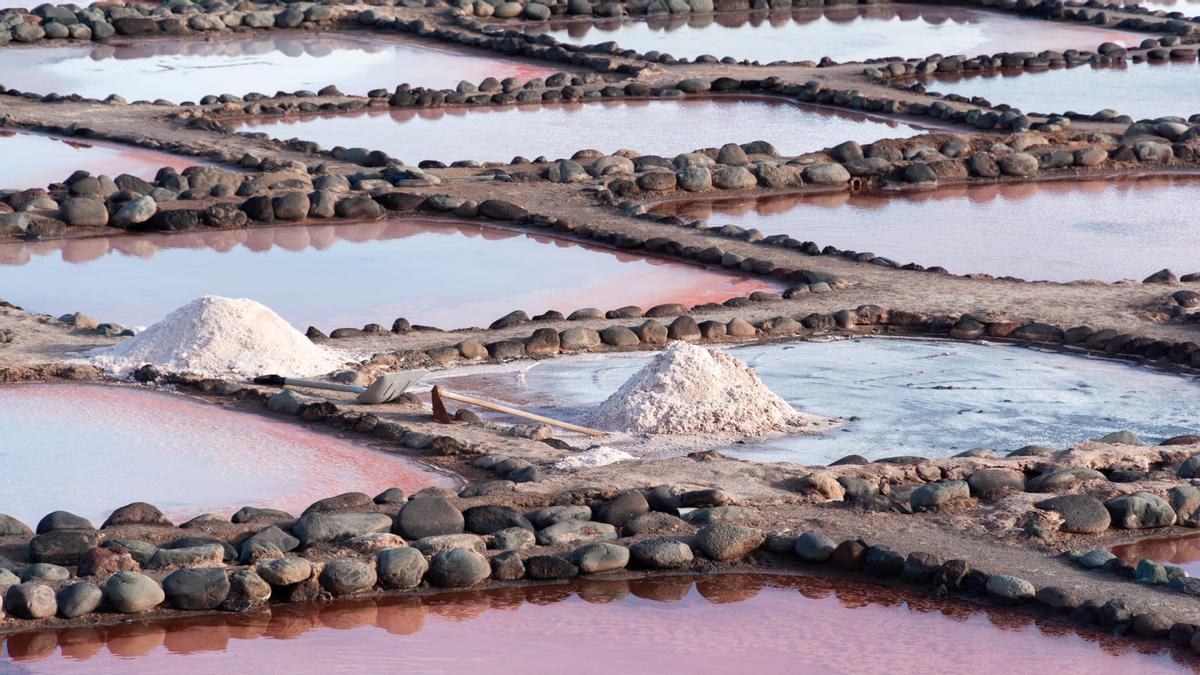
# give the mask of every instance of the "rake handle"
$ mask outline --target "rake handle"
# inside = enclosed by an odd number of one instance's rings
[[[594,437],[599,437],[607,434],[601,431],[552,419],[547,417],[523,411],[507,406],[486,401],[467,395],[452,393],[435,386],[433,390],[433,396],[457,401],[526,419],[539,422],[571,431],[582,433]]]

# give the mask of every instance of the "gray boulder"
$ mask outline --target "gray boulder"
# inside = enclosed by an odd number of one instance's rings
[[[272,595],[272,587],[252,570],[248,569],[239,569],[229,575],[230,588],[221,609],[228,611],[241,612],[265,605]]]
[[[692,550],[686,543],[672,539],[658,538],[640,540],[630,548],[631,557],[640,566],[652,569],[675,569],[684,567],[690,564],[694,558]]]
[[[110,220],[111,224],[116,227],[126,228],[149,221],[157,212],[157,204],[151,196],[140,196],[126,203],[114,213]]]
[[[1140,492],[1111,499],[1105,502],[1105,507],[1109,510],[1114,525],[1124,529],[1143,529],[1172,526],[1176,521],[1176,514],[1168,502],[1156,495],[1144,492]]]
[[[185,610],[204,611],[216,609],[223,603],[230,591],[230,583],[224,568],[198,568],[196,569],[181,569],[171,573],[163,579],[162,590],[169,603],[177,609]]]
[[[1108,510],[1100,500],[1088,494],[1074,494],[1070,495],[1062,495],[1035,503],[1037,508],[1058,513],[1064,521],[1060,529],[1065,532],[1084,534],[1098,534],[1107,530],[1111,523],[1111,517]]]
[[[1017,470],[1002,468],[983,468],[975,471],[966,479],[971,495],[980,499],[991,500],[998,498],[1009,492],[1019,492],[1024,490],[1025,484],[1024,474]]]
[[[32,538],[33,532],[26,524],[11,516],[4,514],[0,514],[0,537],[18,537],[26,539]]]
[[[21,582],[38,580],[45,581],[61,581],[70,578],[71,574],[67,568],[57,565],[46,563],[36,563],[28,566],[21,570],[20,575]]]
[[[522,550],[536,545],[536,538],[533,531],[522,527],[509,528],[493,533],[491,542],[489,548],[500,550]]]
[[[244,563],[250,563],[261,557],[274,557],[297,549],[300,545],[301,541],[274,525],[270,525],[244,540],[240,548],[240,560]]]
[[[625,568],[630,560],[630,551],[626,547],[605,542],[595,542],[575,549],[571,554],[571,562],[578,567],[580,572],[586,574],[593,574]]]
[[[83,227],[102,227],[108,224],[109,216],[105,203],[100,199],[92,197],[71,197],[64,200],[60,205],[60,213],[62,220],[70,226]]]
[[[728,561],[739,560],[755,550],[765,542],[765,534],[757,530],[733,524],[715,524],[702,527],[695,536],[695,547],[708,558],[717,561]]]
[[[341,596],[369,590],[375,585],[377,578],[374,566],[355,559],[338,559],[327,563],[321,573],[319,579],[321,587],[328,591],[335,596]]]
[[[618,495],[599,506],[595,512],[595,519],[600,522],[607,523],[618,527],[627,521],[649,511],[649,505],[644,495],[639,491],[630,491]]]
[[[387,549],[379,552],[376,557],[376,569],[379,584],[384,588],[395,589],[410,589],[418,586],[429,568],[427,561],[420,551],[409,547]]]
[[[312,564],[306,559],[294,556],[285,556],[287,557],[263,560],[258,563],[255,570],[262,579],[274,586],[286,586],[302,582],[312,577]]]
[[[221,543],[210,543],[194,546],[175,548],[159,548],[151,559],[146,568],[151,569],[194,568],[201,567],[222,567],[225,556],[225,549]]]
[[[970,497],[970,490],[966,481],[956,480],[921,485],[910,496],[910,503],[914,511],[926,510],[939,507],[958,499],[965,499]]]
[[[1195,527],[1200,526],[1200,488],[1189,485],[1175,486],[1169,490],[1167,498],[1177,517],[1177,524],[1188,527]]]
[[[451,588],[469,587],[481,582],[489,576],[491,569],[487,560],[476,551],[465,549],[452,549],[437,554],[431,559],[427,576],[432,584],[440,587]]]
[[[43,517],[36,526],[36,534],[43,534],[54,531],[65,530],[77,530],[81,529],[90,530],[95,529],[90,521],[78,515],[65,511],[54,511]]]
[[[438,535],[414,541],[411,545],[426,556],[433,556],[441,552],[457,548],[469,549],[481,553],[486,551],[486,543],[484,539],[476,534]]]
[[[96,530],[56,530],[37,535],[30,542],[28,548],[29,559],[33,562],[42,562],[60,565],[76,565],[84,553],[97,546],[98,540]]]
[[[567,520],[557,523],[537,532],[536,537],[538,545],[549,546],[579,544],[603,540],[614,540],[618,538],[617,531],[613,525],[594,521]]]
[[[91,613],[97,610],[103,599],[103,594],[100,588],[88,582],[78,582],[62,588],[57,594],[57,612],[59,616],[68,619],[77,618]]]
[[[836,542],[826,535],[812,532],[804,532],[796,539],[794,550],[797,556],[803,561],[813,563],[820,563],[829,561],[832,557],[833,553],[837,546]]]
[[[423,497],[410,499],[401,509],[397,519],[397,526],[401,535],[410,540],[420,539],[431,536],[460,533],[464,531],[465,521],[463,515],[453,504],[439,497]]]
[[[344,541],[370,533],[384,533],[392,531],[393,522],[390,516],[380,513],[329,513],[313,512],[302,516],[295,524],[292,529],[304,546],[310,546],[314,544]]]
[[[4,596],[4,608],[7,613],[21,619],[42,619],[54,616],[57,610],[57,602],[55,592],[48,586],[35,582],[24,582],[8,588]]]
[[[153,580],[139,573],[130,571],[120,571],[110,576],[105,583],[103,589],[105,599],[109,606],[117,612],[129,614],[142,612],[154,608],[164,601],[165,595],[161,587]]]
[[[547,507],[528,513],[527,517],[536,528],[542,529],[561,522],[570,520],[587,521],[592,518],[592,510],[587,505],[561,505]]]
[[[290,521],[295,519],[294,516],[284,511],[273,509],[261,508],[246,506],[235,512],[231,518],[231,522],[240,524],[244,523],[265,522]]]
[[[1033,584],[1026,580],[1018,577],[1007,575],[993,575],[988,578],[986,586],[986,591],[989,598],[998,604],[1013,606],[1027,603],[1033,600],[1036,593],[1036,589]]]
[[[495,505],[480,505],[482,506],[471,507],[462,513],[466,531],[481,535],[490,534],[509,528],[523,528],[533,531],[533,525],[522,515],[513,508]]]

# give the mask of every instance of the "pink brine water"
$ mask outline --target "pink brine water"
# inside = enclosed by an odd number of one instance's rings
[[[923,673],[969,663],[971,672],[1053,672],[1065,675],[1105,672],[1168,673],[1197,666],[1194,656],[1009,610],[983,609],[952,601],[934,601],[916,593],[820,578],[741,575],[693,578],[673,577],[642,581],[591,580],[543,588],[515,588],[434,596],[278,606],[249,616],[216,616],[177,621],[11,635],[4,644],[5,655],[32,673],[114,673],[131,671],[241,672],[341,672],[352,664],[354,669],[435,673],[643,673]]]
[[[89,518],[97,525],[115,508],[134,501],[151,502],[176,522],[207,511],[227,515],[247,504],[298,512],[317,499],[353,490],[374,494],[394,485],[411,492],[432,485],[454,485],[454,480],[413,461],[305,429],[291,423],[193,401],[184,397],[130,388],[89,385],[32,384],[0,387],[0,425],[7,439],[0,447],[0,460],[8,477],[22,486],[0,494],[0,510],[32,525],[48,512],[61,508]]]

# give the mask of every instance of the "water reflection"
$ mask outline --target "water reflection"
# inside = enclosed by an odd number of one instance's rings
[[[487,77],[528,79],[548,75],[554,70],[507,60],[458,53],[438,47],[384,39],[323,34],[280,37],[227,37],[201,41],[176,41],[158,40],[60,47],[10,48],[0,51],[0,67],[7,87],[40,92],[73,93],[101,99],[114,92],[128,99],[196,100],[207,94],[291,91],[301,89],[316,90],[332,83],[345,92],[361,95],[374,88],[392,88],[406,81],[414,86],[451,87],[463,79],[476,83]]]
[[[276,138],[300,137],[328,148],[335,146],[361,146],[382,150],[411,164],[427,158],[447,162],[466,159],[506,161],[515,156],[569,157],[581,148],[594,148],[610,153],[622,149],[668,156],[725,143],[767,140],[785,154],[798,154],[828,147],[849,139],[865,143],[885,138],[914,137],[923,130],[912,125],[836,110],[767,98],[720,97],[711,99],[663,100],[612,100],[583,103],[426,110],[378,110],[352,115],[321,115],[243,121],[241,131],[263,131]]]
[[[870,251],[901,263],[914,262],[927,266],[940,265],[956,273],[984,273],[1051,281],[1140,279],[1166,266],[1184,274],[1200,268],[1193,253],[1200,245],[1200,238],[1189,217],[1175,205],[1200,199],[1200,176],[1179,175],[1105,180],[1082,180],[941,187],[935,191],[890,195],[841,193],[799,196],[795,195],[737,200],[683,201],[655,206],[655,212],[708,219],[713,226],[730,223],[849,250]]]
[[[655,50],[689,58],[705,54],[766,62],[781,60],[818,60],[825,56],[843,62],[892,56],[919,57],[933,52],[972,55],[1005,51],[1041,51],[1047,49],[1093,49],[1106,40],[1134,46],[1141,40],[1137,34],[1088,26],[1064,25],[959,7],[937,7],[889,3],[872,5],[846,5],[767,12],[731,12],[708,15],[681,15],[634,19],[609,19],[596,21],[558,20],[525,28],[531,34],[549,33],[563,42],[582,45],[614,40],[623,48],[644,52]]]
[[[181,169],[201,163],[197,160],[143,149],[89,140],[85,141],[20,132],[0,130],[0,157],[21,158],[21,161],[0,161],[0,189],[21,189],[46,186],[63,180],[80,168],[96,175],[104,174],[114,176],[125,173],[149,179],[162,167]]]
[[[302,330],[311,324],[326,329],[389,322],[402,315],[414,322],[448,328],[484,325],[518,307],[534,314],[553,309],[568,312],[584,305],[611,308],[632,304],[716,302],[762,289],[779,289],[773,282],[658,258],[583,245],[569,240],[459,222],[412,219],[335,225],[312,225],[41,241],[0,246],[0,284],[6,300],[28,308],[55,313],[82,310],[93,316],[133,325],[148,325],[178,306],[207,293],[260,300]]]
[[[374,493],[395,485],[411,492],[432,485],[453,485],[451,480],[401,456],[374,451],[334,437],[306,430],[296,425],[165,394],[136,389],[89,385],[43,384],[0,387],[0,425],[7,439],[0,447],[0,462],[9,476],[20,476],[22,490],[7,489],[0,497],[0,510],[31,524],[55,509],[65,509],[100,523],[115,507],[135,501],[151,502],[176,521],[210,511],[228,514],[247,504],[298,511],[319,498],[352,490]]]
[[[650,580],[585,580],[559,586],[462,592],[423,597],[280,605],[247,616],[219,616],[15,634],[5,640],[5,653],[29,672],[118,672],[136,663],[137,668],[222,668],[236,662],[238,670],[337,669],[352,661],[357,668],[401,666],[415,672],[564,672],[738,672],[749,667],[761,672],[794,672],[800,656],[805,671],[920,672],[969,660],[975,672],[997,672],[1010,668],[1035,672],[1053,662],[1056,673],[1165,672],[1198,664],[1192,655],[1169,649],[1163,642],[1138,642],[1015,611],[974,607],[958,601],[934,601],[918,593],[838,580],[805,577],[740,575],[693,578],[669,577]]]
[[[993,104],[1009,104],[1025,112],[1090,114],[1106,109],[1113,109],[1134,119],[1180,116],[1186,118],[1200,109],[1200,96],[1194,86],[1198,72],[1196,59],[1161,63],[1123,63],[1113,66],[1082,65],[1068,68],[1045,70],[992,72],[975,75],[954,75],[923,79],[929,90],[971,97],[983,97]]]
[[[1131,543],[1117,546],[1112,549],[1114,555],[1134,565],[1141,559],[1148,559],[1159,563],[1175,565],[1187,571],[1190,576],[1200,576],[1200,534],[1186,534],[1177,536],[1144,538]]]

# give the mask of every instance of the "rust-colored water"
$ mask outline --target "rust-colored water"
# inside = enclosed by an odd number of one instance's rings
[[[149,179],[162,167],[172,167],[180,170],[186,167],[203,163],[193,159],[136,148],[88,140],[84,141],[0,130],[0,157],[20,157],[21,161],[0,161],[0,189],[44,188],[51,183],[62,181],[80,168],[96,175],[104,174],[113,177],[125,173]]]
[[[1194,657],[1154,643],[1119,638],[1008,610],[978,608],[954,601],[934,601],[916,593],[821,578],[744,575],[634,581],[594,580],[541,588],[456,593],[438,596],[279,606],[254,614],[11,635],[4,642],[4,656],[28,673],[220,672],[619,673],[916,673],[938,672],[1088,674],[1185,672],[1198,664]]]
[[[942,187],[934,191],[890,195],[837,193],[821,195],[789,195],[756,199],[675,202],[654,207],[655,212],[708,219],[710,225],[735,224],[773,234],[781,233],[846,250],[869,251],[901,263],[916,262],[926,266],[940,265],[955,273],[985,273],[1051,281],[1141,279],[1166,266],[1181,274],[1200,270],[1200,262],[1193,253],[1200,244],[1200,235],[1183,205],[1200,198],[1200,175],[1179,175],[1106,180],[1102,179]]]
[[[298,512],[317,499],[352,490],[372,494],[395,485],[410,492],[432,485],[454,485],[453,479],[411,460],[305,429],[296,424],[189,400],[184,397],[131,388],[70,384],[31,384],[0,387],[0,427],[5,433],[0,448],[0,464],[8,481],[18,481],[21,488],[0,490],[0,511],[32,524],[52,510],[66,509],[99,523],[116,507],[135,501],[152,502],[175,521],[210,511],[227,515],[247,504]]]
[[[703,54],[764,62],[814,60],[826,57],[842,62],[893,56],[922,57],[932,53],[977,55],[1004,51],[1093,50],[1106,40],[1132,46],[1141,42],[1140,34],[1091,26],[1056,23],[961,7],[927,6],[891,2],[879,4],[844,4],[828,7],[809,7],[769,12],[726,12],[713,15],[654,16],[648,19],[558,20],[528,26],[528,33],[549,33],[561,41],[574,44],[593,44],[614,40],[623,48],[644,52],[655,50],[690,59]]]
[[[1112,547],[1112,553],[1123,560],[1135,565],[1140,559],[1148,559],[1163,564],[1170,564],[1181,568],[1188,572],[1189,576],[1200,576],[1200,533],[1164,537],[1149,537],[1127,544]]]
[[[389,325],[397,317],[448,329],[487,324],[516,308],[534,314],[555,308],[566,313],[585,305],[609,309],[630,304],[649,306],[666,302],[699,304],[781,287],[762,279],[610,249],[587,246],[569,240],[461,222],[409,218],[405,220],[329,225],[312,225],[45,241],[0,246],[0,286],[6,300],[30,309],[58,314],[81,310],[96,318],[146,326],[194,298],[208,294],[250,298],[264,303],[302,330],[310,325],[328,329],[376,322]]]

